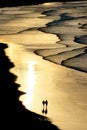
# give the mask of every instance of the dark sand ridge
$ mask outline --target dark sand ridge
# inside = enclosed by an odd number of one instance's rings
[[[80,29],[82,30],[79,32],[77,31],[77,33],[79,33],[79,37],[78,36],[74,36],[77,34],[73,34],[74,32],[71,35],[67,34],[67,35],[59,33],[58,35],[58,32],[60,27],[60,31],[61,33],[61,28],[63,23],[67,21],[70,21],[78,19],[82,19],[82,18],[86,19],[86,16],[80,16],[76,17],[70,16],[66,13],[63,13],[59,15],[60,17],[60,19],[55,21],[55,20],[51,22],[46,24],[47,27],[43,27],[38,29],[39,30],[46,33],[51,33],[56,35],[61,39],[58,43],[66,46],[63,48],[59,48],[45,49],[40,50],[40,49],[35,51],[36,54],[42,56],[43,58],[44,59],[52,62],[56,64],[60,64],[67,67],[78,70],[83,72],[87,72],[87,63],[86,59],[87,55],[87,36],[86,34],[87,26],[86,22],[85,24],[78,23],[78,25],[77,30]],[[48,16],[50,16],[52,12],[54,12],[57,10],[52,10],[48,11],[45,11],[42,13]],[[55,25],[55,29],[58,25],[58,30],[53,32],[53,30],[49,31],[52,27],[54,27]],[[70,37],[70,41],[69,41],[68,37]],[[71,44],[66,44],[68,43],[71,42],[69,43]],[[84,28],[84,32],[83,30]],[[65,48],[65,50],[63,49]]]
[[[37,130],[59,130],[59,128],[52,124],[52,122],[46,117],[30,111],[25,108],[19,100],[19,96],[23,94],[25,94],[17,89],[20,87],[20,85],[16,83],[15,82],[17,78],[14,74],[9,71],[12,67],[16,67],[15,66],[10,60],[8,56],[6,56],[5,51],[4,49],[8,48],[7,44],[3,43],[0,43],[0,100],[1,98],[0,107],[0,121],[2,129],[22,129],[24,128],[26,130],[26,129]]]
[[[66,59],[68,60],[62,61],[62,63],[60,64],[67,66],[65,67],[69,67],[77,70],[82,71],[87,73],[87,46],[85,47],[81,48],[81,50],[80,49],[77,50],[80,50],[80,53],[76,55],[73,57]],[[76,37],[75,38],[75,42],[82,44],[86,44],[87,45],[87,35],[82,35],[84,36]],[[86,23],[85,26],[83,28],[85,27],[86,29],[87,25]],[[74,66],[73,64],[74,61]]]

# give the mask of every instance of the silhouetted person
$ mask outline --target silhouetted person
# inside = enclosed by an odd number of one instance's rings
[[[46,99],[45,103],[47,107],[48,104],[48,101]]]
[[[48,105],[48,101],[46,100],[45,102],[44,100],[42,101],[43,107],[46,103],[46,107]]]
[[[45,103],[44,99],[42,102],[44,108]]]

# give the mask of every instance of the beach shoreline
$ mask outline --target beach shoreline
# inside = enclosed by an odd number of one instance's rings
[[[14,74],[9,71],[11,68],[15,67],[13,63],[14,62],[11,62],[9,58],[5,53],[5,49],[8,48],[8,45],[4,43],[0,43],[0,75],[1,75],[0,82],[0,96],[2,100],[1,101],[1,105],[0,110],[1,116],[2,114],[1,119],[5,118],[3,119],[5,120],[1,120],[2,125],[4,122],[4,126],[2,126],[3,129],[6,124],[6,127],[10,129],[11,128],[28,128],[32,130],[33,129],[43,130],[48,129],[59,130],[59,128],[52,124],[50,120],[46,117],[33,112],[26,109],[25,106],[24,107],[21,101],[19,101],[20,94],[21,95],[25,94],[25,93],[18,90],[18,89],[20,86],[19,84],[15,83],[15,82],[17,78]]]
[[[13,113],[16,113],[16,119],[18,116],[19,125],[22,124],[21,128],[30,125],[32,129],[48,129],[59,130],[57,129],[66,130],[87,130],[87,110],[86,112],[87,104],[87,19],[86,13],[87,7],[87,1],[75,1],[70,2],[62,2],[46,3],[37,5],[33,5],[13,7],[8,7],[0,8],[0,42],[8,44],[8,48],[4,51],[0,50],[1,54],[1,62],[4,61],[2,66],[6,69],[1,69],[2,73],[5,77],[0,82],[2,83],[1,88],[2,102],[2,112],[8,114],[11,110],[12,114],[11,118],[13,119]],[[42,101],[48,100],[48,104],[46,114],[44,113]],[[3,86],[4,86],[7,91],[3,91]],[[15,94],[14,91],[13,86],[16,87]],[[9,98],[9,93],[13,98],[13,99]],[[18,115],[14,109],[18,110]],[[9,86],[13,88],[8,90],[8,89]],[[23,94],[17,92],[19,91],[23,92]],[[29,116],[29,120],[27,120],[28,114]],[[11,59],[13,63],[12,65],[10,59]],[[6,111],[6,107],[9,109]],[[15,95],[17,96],[15,100]],[[3,103],[5,107],[3,108]],[[4,100],[2,97],[5,97]],[[13,125],[14,127],[14,120]],[[6,117],[6,115],[3,116]]]

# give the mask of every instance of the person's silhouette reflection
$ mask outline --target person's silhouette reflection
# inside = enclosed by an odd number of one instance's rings
[[[45,103],[44,99],[42,102],[44,108]]]
[[[47,99],[45,102],[47,108],[48,103]]]
[[[48,110],[46,108],[44,112],[45,112],[46,115],[48,112]]]

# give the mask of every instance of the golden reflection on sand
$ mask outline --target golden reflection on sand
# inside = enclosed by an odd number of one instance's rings
[[[26,107],[26,108],[30,109],[31,104],[33,96],[34,87],[35,79],[34,65],[34,62],[31,61],[29,64],[28,69],[27,84],[27,92],[26,97],[24,101],[24,103]]]
[[[44,33],[37,30],[35,31],[26,31],[22,33],[16,34],[10,35],[12,34],[8,35],[2,35],[1,38],[5,40],[4,41],[8,42],[7,43],[11,42],[15,43],[28,44],[28,45],[33,44],[31,45],[37,44],[35,45],[42,44],[54,44],[58,41],[60,41],[60,40],[56,35]]]

